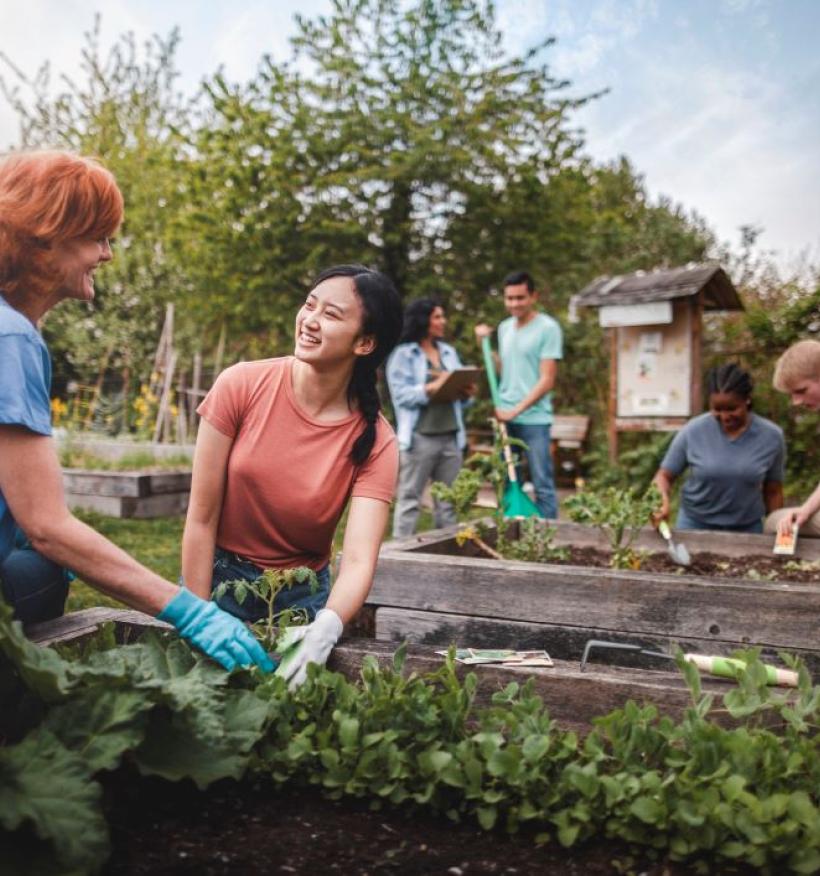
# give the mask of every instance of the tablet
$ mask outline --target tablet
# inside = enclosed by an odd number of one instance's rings
[[[478,383],[483,374],[483,369],[475,367],[462,367],[449,372],[447,379],[437,391],[428,399],[428,403],[452,402],[458,400],[463,389],[473,383]]]

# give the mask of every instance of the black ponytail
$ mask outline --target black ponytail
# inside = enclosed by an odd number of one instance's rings
[[[374,336],[375,342],[374,348],[368,355],[357,357],[347,391],[348,401],[351,405],[355,402],[364,420],[364,428],[354,442],[350,455],[354,465],[361,465],[368,459],[375,442],[378,416],[381,409],[381,404],[377,388],[378,369],[398,342],[402,328],[402,306],[400,297],[392,282],[386,275],[358,264],[334,266],[322,272],[313,283],[311,289],[330,278],[342,276],[351,278],[363,310],[361,334]]]

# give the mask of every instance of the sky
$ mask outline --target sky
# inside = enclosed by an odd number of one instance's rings
[[[820,3],[815,0],[496,0],[497,17],[508,51],[525,50],[551,34],[557,42],[543,54],[555,77],[570,80],[575,96],[609,90],[576,113],[573,124],[586,130],[586,152],[601,163],[626,155],[644,177],[652,197],[664,195],[703,217],[721,240],[737,247],[742,224],[762,228],[759,244],[787,272],[803,257],[820,265],[820,56],[816,49],[816,35],[820,30]],[[241,81],[251,77],[263,52],[282,60],[288,57],[295,10],[308,17],[329,11],[329,0],[106,0],[105,5],[79,0],[0,0],[0,51],[30,76],[47,60],[55,73],[78,74],[84,32],[92,27],[96,10],[102,13],[102,45],[131,30],[140,41],[179,26],[182,39],[177,55],[181,88],[193,93],[201,79],[222,66],[229,79]],[[8,104],[0,94],[0,150],[18,142],[17,121]],[[8,68],[0,61],[0,74],[8,79]]]

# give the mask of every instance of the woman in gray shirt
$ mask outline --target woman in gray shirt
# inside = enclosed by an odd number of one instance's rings
[[[668,519],[672,483],[687,468],[689,474],[683,486],[677,524],[678,529],[724,530],[742,532],[762,532],[764,515],[782,507],[785,443],[781,427],[751,411],[752,381],[749,374],[737,365],[730,363],[711,370],[707,376],[709,411],[691,419],[674,438],[653,481],[661,492],[662,504],[659,519]]]

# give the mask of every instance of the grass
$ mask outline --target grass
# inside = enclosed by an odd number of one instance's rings
[[[180,557],[181,541],[185,518],[181,516],[143,520],[114,518],[90,511],[76,510],[75,515],[130,554],[141,563],[171,581],[177,581],[180,573]],[[66,608],[67,612],[98,606],[124,607],[120,602],[97,591],[78,578],[72,583]]]

